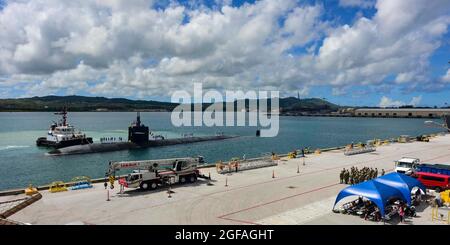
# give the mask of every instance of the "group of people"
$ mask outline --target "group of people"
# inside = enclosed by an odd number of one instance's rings
[[[103,143],[117,142],[116,141],[117,138],[119,142],[122,142],[122,137],[117,137],[119,138],[113,137],[102,137],[101,139],[100,137],[100,142]]]
[[[378,177],[378,170],[376,167],[375,169],[367,167],[363,167],[362,170],[352,166],[350,170],[343,168],[340,173],[340,183],[351,184],[351,185],[360,183],[369,180],[373,179]],[[381,176],[385,174],[385,170],[383,168],[381,171]]]

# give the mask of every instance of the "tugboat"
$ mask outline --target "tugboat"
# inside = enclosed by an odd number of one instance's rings
[[[74,126],[67,124],[67,107],[64,107],[62,111],[54,114],[57,115],[62,115],[62,119],[60,123],[54,123],[51,125],[46,137],[39,137],[36,141],[37,146],[43,146],[47,147],[60,148],[77,145],[92,144],[93,142],[92,137],[86,137],[86,135],[79,131],[75,130]]]

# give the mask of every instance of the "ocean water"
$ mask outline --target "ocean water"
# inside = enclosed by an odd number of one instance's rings
[[[50,150],[35,146],[35,141],[38,137],[45,136],[52,121],[58,120],[57,116],[46,112],[17,112],[12,113],[0,112],[0,190],[25,187],[29,184],[38,185],[47,184],[57,180],[68,181],[77,176],[88,176],[92,178],[104,177],[109,161],[121,161],[181,157],[203,155],[207,162],[215,162],[219,160],[228,160],[234,157],[241,157],[245,154],[246,158],[255,157],[272,152],[284,153],[304,147],[309,147],[313,149],[337,146],[378,138],[390,138],[405,135],[415,136],[423,134],[442,132],[440,128],[429,128],[424,125],[425,119],[361,118],[305,117],[280,117],[280,128],[278,136],[273,138],[263,138],[255,137],[256,127],[185,127],[179,128],[172,126],[170,119],[170,113],[148,112],[141,113],[141,121],[155,133],[169,138],[180,137],[185,133],[192,133],[197,136],[204,135],[213,135],[217,132],[223,132],[228,135],[236,135],[240,137],[223,141],[204,142],[155,148],[91,154],[60,156],[50,156],[45,154]],[[127,138],[127,128],[135,118],[136,114],[132,112],[69,112],[69,123],[91,136],[97,143],[101,137],[117,137]]]

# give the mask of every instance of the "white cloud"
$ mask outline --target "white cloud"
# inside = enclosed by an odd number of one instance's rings
[[[421,94],[420,96],[413,97],[409,103],[406,103],[402,101],[398,100],[394,100],[388,97],[384,96],[381,99],[378,106],[383,108],[388,107],[398,107],[407,105],[418,106],[421,102],[422,98]]]
[[[450,1],[439,0],[427,2],[422,0],[404,1],[393,1],[379,0],[375,5],[377,12],[372,19],[362,17],[351,25],[339,26],[331,20],[324,20],[325,6],[321,4],[309,5],[292,0],[263,0],[233,8],[228,0],[217,0],[218,7],[211,9],[204,7],[193,9],[172,2],[164,10],[151,8],[153,1],[97,0],[74,1],[40,0],[10,1],[0,13],[0,76],[7,78],[0,80],[0,85],[9,86],[19,85],[31,94],[60,91],[81,91],[110,96],[166,96],[175,89],[190,88],[193,82],[203,82],[205,87],[222,89],[227,88],[251,89],[256,88],[295,91],[299,88],[307,88],[307,92],[316,85],[332,85],[334,95],[344,95],[347,87],[355,85],[387,87],[383,79],[391,75],[396,78],[391,82],[401,86],[419,88],[421,84],[431,84],[427,74],[429,58],[439,46],[450,22]],[[343,5],[366,7],[369,1],[348,1],[340,1]],[[295,50],[306,50],[299,54]]]
[[[405,105],[405,103],[401,101],[392,100],[392,99],[385,96],[383,96],[380,101],[379,106],[380,107],[384,107],[382,108],[389,107],[397,107]]]
[[[422,99],[422,96],[420,95],[421,96],[413,97],[409,104],[410,105],[417,106],[421,103]]]
[[[324,41],[317,58],[317,68],[330,75],[331,83],[339,86],[352,84],[377,85],[381,83],[391,74],[398,74],[396,82],[400,83],[404,82],[406,87],[419,83],[427,83],[431,80],[425,75],[429,64],[428,60],[431,55],[441,44],[441,40],[450,22],[449,9],[450,11],[450,1],[424,1],[420,0],[408,1],[399,1],[379,0],[376,5],[377,11],[374,17],[370,19],[363,17],[357,20],[353,26],[346,25],[336,28]],[[406,80],[411,80],[409,84]]]
[[[399,73],[396,77],[395,82],[398,83],[406,83],[411,82],[414,78],[416,74],[413,72],[405,72],[403,73]]]
[[[450,70],[449,68],[444,76],[443,75],[441,79],[443,82],[450,83]]]

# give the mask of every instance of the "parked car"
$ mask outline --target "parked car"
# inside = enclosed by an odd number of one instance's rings
[[[409,175],[413,174],[415,166],[420,164],[420,159],[416,158],[404,157],[403,158],[397,161],[395,161],[395,172],[401,173],[404,174]]]

